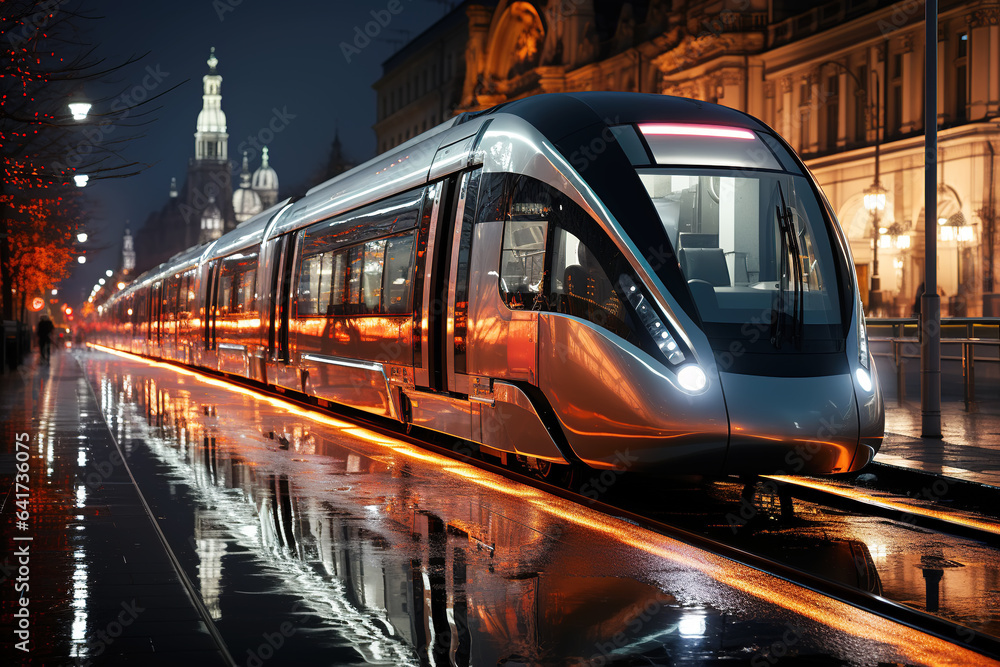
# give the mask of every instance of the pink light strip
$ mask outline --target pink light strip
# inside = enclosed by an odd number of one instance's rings
[[[676,124],[648,123],[638,125],[644,135],[661,135],[707,137],[727,138],[745,140],[752,140],[756,138],[753,132],[743,129],[722,126],[689,124]]]

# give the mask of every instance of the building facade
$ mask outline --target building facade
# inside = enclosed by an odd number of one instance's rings
[[[377,93],[376,122],[374,126],[377,152],[384,152],[431,128],[456,114],[465,93],[464,86],[468,78],[466,70],[470,40],[470,28],[474,22],[476,30],[488,25],[494,4],[487,2],[476,3],[466,0],[414,39],[383,63],[383,76],[373,86]]]
[[[412,98],[398,91],[415,90],[432,44],[449,44],[448,53],[463,52],[461,96],[451,113],[483,109],[510,100],[546,92],[615,90],[677,95],[721,104],[751,113],[773,127],[798,151],[821,184],[849,238],[865,302],[885,315],[909,315],[922,279],[925,255],[923,150],[924,32],[922,3],[879,0],[652,0],[622,4],[595,0],[505,0],[495,4],[466,2],[386,62],[378,90],[379,123],[375,125],[380,150],[386,150],[417,132],[411,121],[434,90]],[[938,198],[938,274],[945,315],[997,314],[996,287],[998,185],[996,152],[1000,151],[1000,2],[942,0],[939,13],[938,56],[939,189]],[[886,205],[875,214],[864,207],[864,194],[879,185]],[[411,132],[401,132],[406,118]],[[881,291],[869,297],[868,286]]]

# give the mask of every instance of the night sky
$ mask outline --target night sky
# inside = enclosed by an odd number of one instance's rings
[[[402,8],[377,39],[347,62],[339,44],[354,40],[354,28],[372,20],[371,11],[385,10],[387,0],[325,2],[320,0],[174,0],[170,2],[96,1],[88,3],[95,20],[83,22],[89,41],[98,46],[97,55],[119,63],[132,54],[150,53],[142,62],[115,74],[115,81],[96,91],[86,90],[85,95],[109,105],[120,92],[132,90],[146,79],[155,94],[187,79],[186,83],[156,102],[155,121],[139,133],[146,135],[130,144],[124,153],[128,159],[152,164],[142,174],[130,178],[93,181],[86,187],[92,215],[88,224],[87,265],[73,264],[71,277],[61,285],[67,298],[82,301],[105,270],[118,267],[121,235],[128,221],[134,235],[150,213],[166,203],[171,176],[183,183],[188,161],[194,154],[194,134],[197,116],[202,106],[202,78],[208,71],[209,48],[215,46],[222,78],[222,106],[227,118],[230,159],[236,158],[239,145],[268,126],[277,110],[288,117],[286,126],[270,140],[270,161],[279,176],[282,196],[293,193],[290,187],[305,185],[325,165],[336,126],[348,157],[357,163],[374,155],[375,91],[370,87],[381,75],[381,63],[407,41],[442,17],[448,9],[447,3],[418,0],[400,0]],[[259,157],[251,153],[251,171],[259,166]],[[146,67],[158,72],[161,83],[150,77]]]

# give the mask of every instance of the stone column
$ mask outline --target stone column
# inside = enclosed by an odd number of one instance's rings
[[[902,109],[900,108],[901,132],[905,133],[915,130],[919,126],[920,110],[922,106],[914,93],[917,88],[914,84],[915,55],[913,48],[913,39],[911,35],[906,35],[903,42],[901,82],[902,89],[901,93]]]
[[[807,77],[807,84],[809,93],[809,97],[806,105],[809,110],[809,121],[808,136],[809,140],[808,151],[812,153],[818,152],[819,148],[820,98],[818,94],[820,80],[818,71],[813,71]]]
[[[848,81],[848,75],[845,71],[841,70],[838,76],[838,134],[836,138],[836,147],[841,148],[847,144],[848,102],[854,96],[849,92]]]
[[[782,98],[782,122],[781,133],[785,140],[794,145],[795,139],[792,135],[793,123],[792,119],[797,112],[797,107],[793,107],[793,103],[792,90],[793,86],[791,77],[784,77],[780,82],[780,87]]]
[[[970,121],[1000,115],[1000,10],[993,8],[976,10],[966,17],[969,30],[968,67],[970,75]]]
[[[996,63],[991,62],[990,26],[986,25],[970,16],[968,51],[967,62],[967,68],[969,80],[969,112],[968,117],[970,121],[985,119],[989,96],[989,78],[990,70],[997,67]]]

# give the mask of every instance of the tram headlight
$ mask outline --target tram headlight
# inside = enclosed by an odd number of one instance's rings
[[[677,374],[677,379],[682,389],[691,393],[696,393],[702,391],[705,387],[707,383],[707,377],[704,371],[700,366],[694,364],[690,364],[680,368]]]
[[[628,275],[622,275],[619,280],[619,285],[637,314],[638,318],[646,329],[660,351],[670,364],[677,365],[683,362],[687,357],[667,325],[661,320],[655,308],[646,297],[641,288],[636,285]]]
[[[867,370],[862,368],[857,368],[855,374],[859,386],[866,392],[871,392],[872,388],[872,383],[871,378]]]
[[[858,330],[857,330],[859,349],[859,361],[865,369],[869,369],[869,352],[867,332],[863,307],[859,294],[858,305]]]

